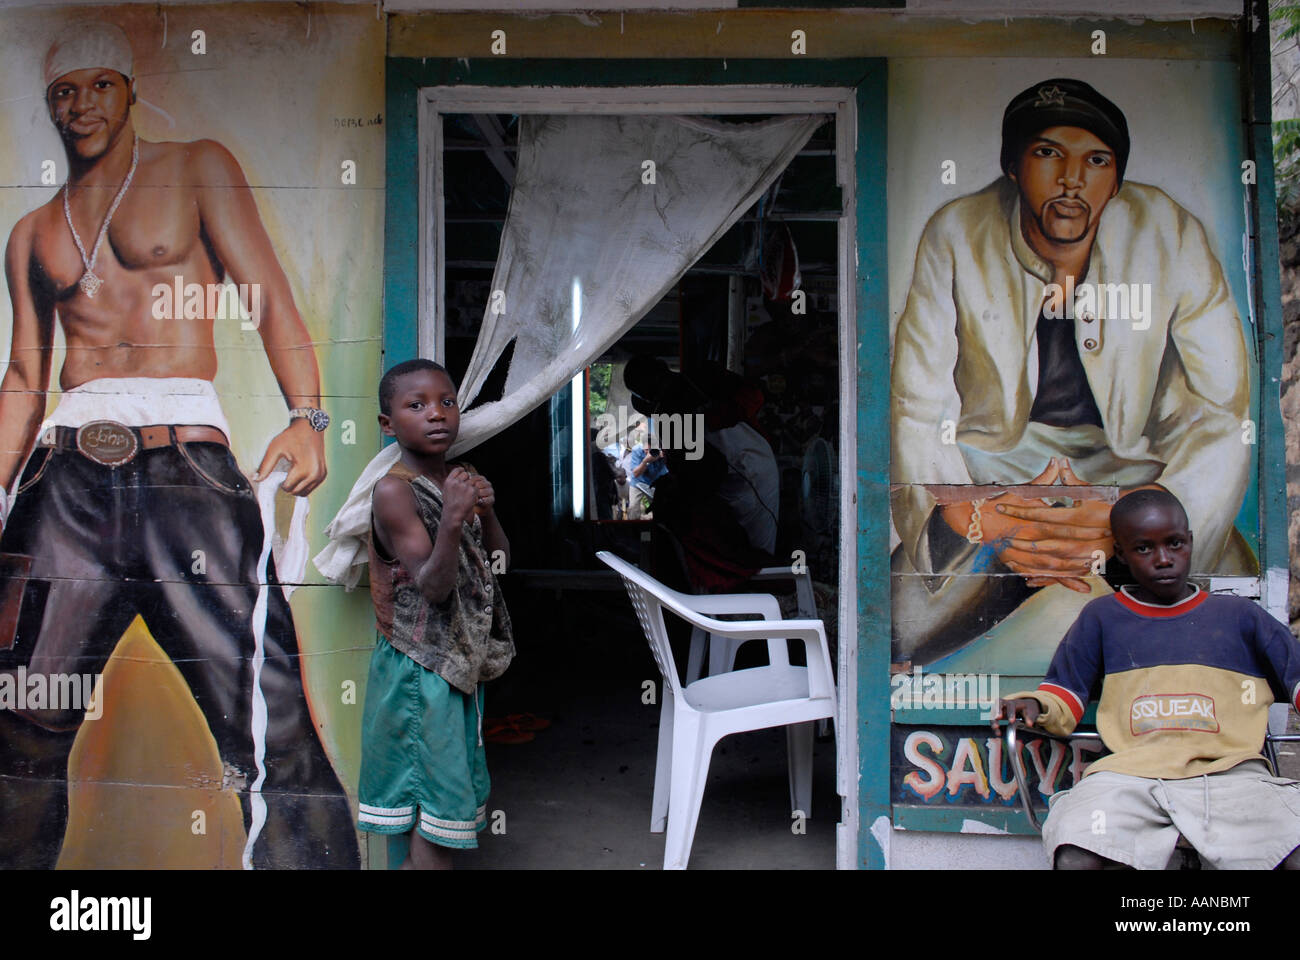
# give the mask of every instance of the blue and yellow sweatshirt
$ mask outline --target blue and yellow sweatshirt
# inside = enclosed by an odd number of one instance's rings
[[[1210,595],[1198,589],[1194,595],[1174,605],[1155,605],[1136,600],[1126,590],[1088,603],[1081,612],[1056,651],[1045,678],[1036,691],[1010,695],[1035,698],[1045,709],[1037,724],[1052,733],[1067,734],[1078,724],[1088,702],[1100,694],[1096,727],[1111,754],[1090,765],[1088,773],[1104,770],[1151,778],[1178,779],[1222,771],[1261,755],[1270,704],[1286,701],[1300,709],[1300,645],[1287,628],[1250,600],[1236,596]]]

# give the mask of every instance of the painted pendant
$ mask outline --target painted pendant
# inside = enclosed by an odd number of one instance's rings
[[[102,279],[92,272],[88,270],[83,275],[78,282],[80,288],[88,298],[94,298],[103,283]]]

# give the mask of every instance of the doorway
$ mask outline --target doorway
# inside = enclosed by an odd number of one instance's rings
[[[743,120],[762,115],[823,112],[834,116],[797,158],[798,164],[824,164],[837,193],[832,207],[824,197],[790,201],[813,176],[800,176],[793,161],[765,210],[751,210],[613,350],[595,359],[583,379],[469,454],[478,469],[491,476],[529,479],[497,485],[518,573],[504,584],[513,612],[519,592],[552,596],[562,627],[566,609],[614,619],[622,607],[635,632],[631,649],[619,644],[632,676],[636,657],[650,659],[621,587],[598,586],[591,546],[604,519],[593,510],[590,446],[567,443],[558,435],[566,420],[573,436],[591,426],[594,405],[617,390],[616,371],[629,355],[649,351],[678,366],[700,354],[763,378],[766,395],[797,393],[777,367],[791,359],[789,323],[801,313],[774,318],[745,253],[795,249],[803,253],[805,309],[825,319],[822,339],[836,361],[827,388],[832,401],[801,420],[797,397],[785,396],[769,410],[790,441],[776,451],[783,462],[783,490],[798,487],[782,548],[805,541],[809,525],[818,532],[821,555],[834,557],[830,597],[838,634],[839,737],[835,759],[835,789],[842,802],[834,862],[845,866],[855,858],[857,837],[856,650],[857,585],[854,516],[856,423],[853,283],[855,99],[852,89],[771,87],[483,88],[423,87],[419,100],[419,275],[417,336],[421,354],[443,362],[459,377],[477,336],[509,196],[514,131],[521,113],[691,114]],[[536,650],[525,652],[526,636],[520,636],[519,680],[502,688],[503,702],[527,705],[526,678],[556,670]],[[510,353],[508,349],[479,397],[499,397]],[[652,769],[657,709],[646,712],[644,754]],[[637,542],[642,532],[623,512],[624,530],[599,535]],[[801,497],[810,486],[810,501],[832,497],[831,509],[808,508]],[[711,772],[700,829],[704,832],[716,774]],[[695,318],[720,313],[728,315],[726,324],[699,323]],[[550,441],[544,457],[532,444],[539,435]],[[507,747],[497,749],[489,764],[496,771]],[[637,802],[649,811],[649,786]]]

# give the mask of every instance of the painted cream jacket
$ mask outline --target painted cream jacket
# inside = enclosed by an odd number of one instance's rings
[[[1074,320],[1079,354],[1101,416],[1106,439],[1117,457],[1164,463],[1158,480],[1184,502],[1194,536],[1193,571],[1212,571],[1223,549],[1247,486],[1250,456],[1242,435],[1249,402],[1248,361],[1242,327],[1231,292],[1199,221],[1156,187],[1126,182],[1103,211],[1085,280],[1090,283],[1150,283],[1150,328],[1137,330],[1129,319],[1108,319],[1106,297]],[[973,482],[958,446],[941,442],[944,420],[955,421],[957,441],[993,453],[1012,450],[1023,437],[1032,404],[1030,351],[1051,268],[1026,244],[1019,226],[1019,195],[1014,183],[1004,176],[982,191],[947,204],[930,219],[918,247],[911,289],[895,335],[892,374],[892,513],[902,546],[916,571],[935,575],[925,531],[936,501],[920,484],[965,484]]]

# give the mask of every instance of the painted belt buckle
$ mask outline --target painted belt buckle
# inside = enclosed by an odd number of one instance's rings
[[[136,433],[123,424],[107,420],[91,421],[77,429],[76,446],[80,453],[98,463],[112,467],[120,466],[131,461],[139,451],[140,443]]]

